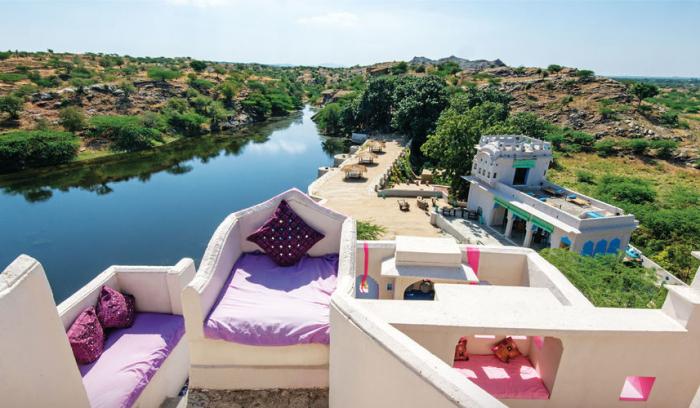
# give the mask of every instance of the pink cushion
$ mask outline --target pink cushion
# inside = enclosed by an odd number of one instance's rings
[[[89,307],[80,314],[72,324],[67,333],[70,344],[77,362],[81,364],[90,363],[98,359],[103,352],[104,344],[104,334],[103,329],[96,315],[94,307]]]
[[[137,313],[133,325],[129,328],[115,330],[108,336],[103,355],[95,363],[79,366],[85,388],[92,408],[102,407],[107,408],[124,408],[131,407],[141,394],[166,359],[177,345],[184,333],[184,322],[182,316],[157,313]]]
[[[247,240],[256,243],[276,263],[281,266],[290,266],[296,263],[319,241],[324,238],[323,234],[315,230],[293,211],[286,201],[282,200],[272,216],[255,232],[246,238]]]
[[[133,323],[135,312],[135,300],[134,296],[127,294],[123,294],[107,286],[103,286],[100,293],[96,307],[96,314],[103,328],[123,328],[130,327]]]
[[[501,399],[549,399],[549,393],[536,370],[525,355],[513,358],[507,363],[503,362],[493,355],[470,355],[470,359],[466,361],[454,361],[454,368],[483,389],[495,397]]]

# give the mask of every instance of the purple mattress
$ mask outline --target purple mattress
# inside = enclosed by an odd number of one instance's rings
[[[260,346],[281,346],[312,343],[329,344],[329,308],[330,298],[336,287],[336,279],[338,264],[338,255],[334,254],[321,257],[304,257],[295,265],[286,267],[278,266],[267,255],[255,253],[246,253],[241,256],[233,267],[232,272],[204,326],[204,333],[207,338],[224,340],[237,343]]]
[[[92,408],[102,407],[107,408],[124,408],[131,407],[165,360],[181,339],[184,333],[183,316],[157,313],[137,313],[133,327],[108,331],[104,352],[97,361],[79,367],[90,403]]]

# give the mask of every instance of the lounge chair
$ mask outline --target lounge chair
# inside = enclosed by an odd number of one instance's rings
[[[230,214],[216,230],[209,243],[196,276],[183,292],[183,305],[191,357],[190,386],[195,388],[232,389],[308,388],[328,386],[329,340],[329,301],[333,288],[327,287],[327,274],[322,276],[323,294],[313,285],[309,286],[314,277],[307,277],[307,273],[327,273],[328,261],[337,263],[337,278],[354,273],[353,256],[356,238],[354,221],[320,205],[297,189],[291,189],[261,204]],[[268,220],[283,199],[308,224],[326,236],[313,246],[301,261],[313,264],[309,268],[299,264],[287,267],[280,267],[266,259],[266,255],[254,252],[261,248],[245,239]]]
[[[1,353],[0,372],[5,374],[0,384],[1,405],[9,407],[158,407],[168,397],[177,397],[188,376],[188,349],[184,334],[180,292],[194,275],[195,269],[192,259],[184,259],[173,267],[110,267],[56,307],[43,267],[39,262],[29,256],[21,255],[0,274],[0,324],[4,329],[0,334]],[[83,365],[77,364],[67,337],[66,332],[78,315],[89,306],[94,306],[103,285],[131,294],[136,298],[136,316],[133,326],[123,329],[108,329],[103,353],[94,363]]]

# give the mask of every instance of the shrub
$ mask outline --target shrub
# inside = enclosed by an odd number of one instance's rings
[[[23,100],[17,96],[10,95],[6,96],[0,97],[0,112],[8,113],[11,119],[17,119],[23,107]]]
[[[177,131],[189,137],[201,135],[203,131],[203,125],[207,122],[207,118],[195,112],[189,111],[184,112],[170,112],[167,116],[167,123]]]
[[[341,106],[337,103],[329,103],[322,108],[313,118],[322,133],[329,135],[341,135],[345,133],[345,130],[343,124],[341,112]]]
[[[426,70],[425,65],[421,64],[415,67],[415,72],[418,73],[424,73]]]
[[[587,171],[581,170],[580,170],[576,172],[576,177],[578,182],[589,184],[594,184],[594,182],[595,178],[593,173]]]
[[[76,156],[79,145],[77,138],[72,133],[46,130],[47,131],[27,131],[19,130],[0,134],[0,171],[14,171],[29,167],[34,167],[58,164],[70,161]]]
[[[670,158],[675,150],[678,146],[678,143],[676,141],[668,139],[658,139],[660,140],[655,140],[650,143],[650,146],[652,149],[656,149],[656,155],[661,158]]]
[[[547,67],[547,71],[551,73],[555,73],[561,71],[563,67],[557,64],[551,64]]]
[[[76,132],[82,130],[85,126],[85,117],[83,112],[80,108],[74,107],[66,107],[60,111],[59,116],[59,123],[68,131],[72,132]]]
[[[650,145],[648,140],[640,138],[632,139],[627,142],[627,146],[634,154],[641,155],[645,154]]]
[[[377,240],[387,231],[384,227],[373,223],[369,221],[357,221],[357,240]]]
[[[0,60],[4,60],[9,59],[12,53],[9,51],[2,51],[4,52],[0,52]]]
[[[601,156],[606,157],[615,154],[615,149],[616,143],[612,140],[604,140],[597,142],[594,146],[595,151]]]
[[[625,265],[618,256],[614,255],[597,256],[593,257],[580,255],[568,250],[547,248],[539,253],[556,267],[597,307],[652,308],[658,308],[662,306],[666,293],[665,289],[656,285],[656,275],[652,270],[639,267]]]
[[[405,74],[408,70],[408,64],[404,61],[402,61],[397,64],[393,66],[392,66],[390,70],[392,74],[396,75]]]
[[[27,75],[26,74],[18,73],[0,73],[0,81],[9,83],[16,82],[26,79],[27,79]]]
[[[205,92],[214,87],[215,86],[214,82],[205,79],[199,78],[193,77],[195,78],[190,78],[188,82],[190,86],[200,92]]]
[[[585,82],[590,80],[594,78],[595,75],[593,70],[587,70],[583,69],[585,70],[580,70],[576,71],[575,76],[577,76],[581,81]]]
[[[655,201],[656,193],[650,184],[646,181],[642,179],[616,176],[608,175],[604,175],[601,179],[598,185],[598,193],[605,198],[620,202],[620,201],[633,204],[641,204]]]
[[[252,92],[241,102],[242,108],[256,120],[263,120],[271,114],[272,108],[272,104],[262,93],[258,92]]]
[[[666,126],[673,127],[677,127],[679,126],[679,122],[678,113],[672,111],[669,111],[662,113],[660,117],[659,118],[659,123]]]
[[[175,79],[181,76],[181,74],[179,71],[173,70],[157,67],[152,68],[148,69],[147,73],[148,77],[156,81],[167,82],[165,81]]]
[[[108,138],[112,143],[112,149],[116,150],[133,151],[151,147],[155,140],[160,140],[161,135],[159,130],[145,126],[140,117],[136,116],[115,115],[93,116],[90,121],[90,133],[94,136]]]
[[[206,69],[207,65],[205,62],[196,60],[192,60],[189,65],[192,69],[197,72],[200,72]]]

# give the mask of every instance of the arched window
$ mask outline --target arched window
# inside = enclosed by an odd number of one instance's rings
[[[620,249],[621,240],[619,238],[615,238],[611,240],[609,245],[607,251],[608,254],[612,254],[617,253]]]
[[[600,254],[604,255],[606,253],[607,245],[607,240],[604,239],[597,242],[594,253],[596,255]]]
[[[581,252],[582,255],[587,256],[592,256],[593,254],[594,246],[593,242],[589,240],[584,243],[583,248]]]
[[[404,292],[404,300],[434,300],[435,293],[434,288],[433,282],[429,280],[423,280],[416,282],[406,288]]]

